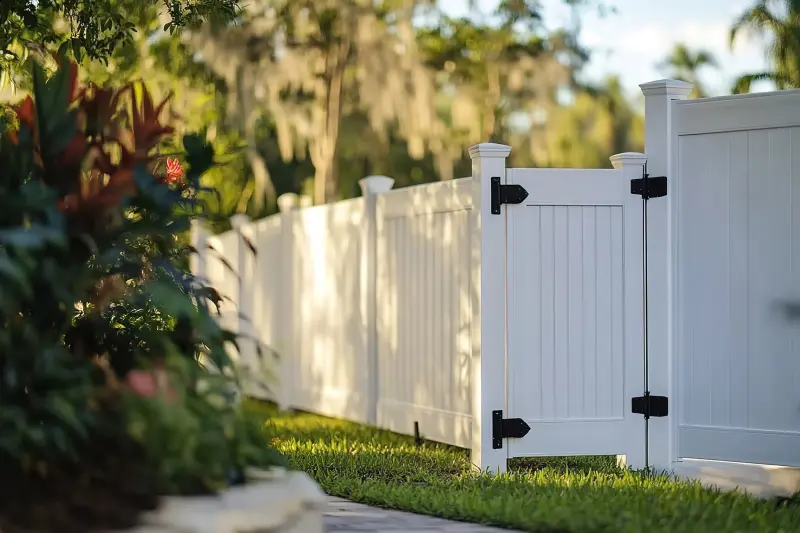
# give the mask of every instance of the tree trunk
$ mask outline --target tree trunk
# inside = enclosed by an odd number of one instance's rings
[[[496,110],[499,104],[501,94],[500,77],[500,72],[495,62],[490,61],[487,67],[487,75],[488,89],[485,102],[485,107],[486,111],[484,117],[483,124],[482,137],[478,142],[493,142],[494,140],[497,117],[496,119]]]
[[[246,154],[247,159],[253,173],[255,185],[254,189],[255,201],[255,206],[258,211],[262,210],[266,200],[270,205],[276,201],[276,191],[267,167],[266,161],[258,151],[255,132],[254,117],[248,117],[247,122],[245,136],[247,145]]]
[[[337,160],[339,135],[342,116],[342,99],[345,73],[351,49],[350,39],[346,39],[327,53],[325,72],[325,86],[323,122],[323,130],[317,142],[317,158],[312,157],[312,161],[315,167],[314,190],[314,200],[316,204],[321,204],[334,199],[337,193],[338,179],[338,164]]]

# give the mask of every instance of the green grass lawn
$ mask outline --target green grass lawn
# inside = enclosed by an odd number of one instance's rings
[[[619,469],[612,457],[594,457],[514,461],[509,474],[500,476],[481,475],[473,470],[466,450],[429,442],[417,448],[412,438],[366,426],[303,413],[276,416],[274,408],[260,404],[253,408],[270,416],[265,426],[272,443],[287,457],[294,468],[308,472],[329,494],[376,506],[405,510],[447,518],[544,533],[628,533],[800,532],[800,505],[778,505],[773,501],[762,501],[740,494],[706,490],[696,483],[673,482],[668,479]]]

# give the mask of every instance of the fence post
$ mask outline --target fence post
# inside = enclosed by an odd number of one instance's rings
[[[203,219],[199,218],[191,219],[190,242],[195,251],[190,256],[189,262],[191,273],[201,281],[208,282],[208,277],[207,256],[208,252],[207,248],[208,238],[210,234],[206,227]]]
[[[364,199],[364,222],[362,226],[361,240],[360,289],[361,296],[360,309],[362,320],[366,358],[366,420],[368,424],[377,425],[378,388],[379,384],[377,318],[377,252],[378,248],[377,237],[377,198],[379,194],[387,192],[393,187],[394,179],[386,176],[374,175],[358,180]]]
[[[278,299],[280,312],[273,313],[275,322],[274,327],[277,340],[276,345],[278,370],[275,374],[278,382],[276,387],[275,398],[280,410],[285,410],[291,408],[293,404],[293,392],[294,364],[297,358],[297,338],[295,334],[294,269],[294,260],[293,221],[292,212],[298,208],[300,197],[294,193],[285,193],[277,198],[281,224],[281,253],[280,272],[276,279],[276,295]]]
[[[633,297],[632,301],[626,300],[623,304],[625,315],[622,320],[625,325],[630,317],[639,322],[643,311],[643,300],[640,295],[642,286],[642,270],[640,261],[631,265],[625,265],[625,278],[623,282],[623,292]],[[625,199],[624,222],[625,247],[640,257],[643,252],[641,235],[636,235],[642,224],[642,199],[631,194]],[[628,152],[612,155],[610,160],[614,168],[622,171],[626,183],[641,177],[646,163],[646,157],[643,153]],[[628,466],[634,469],[643,469],[646,465],[646,440],[647,436],[643,433],[638,441],[629,443],[625,456],[617,456],[618,466]],[[636,337],[636,330],[625,336],[624,354],[628,357],[642,357],[643,331],[638,329],[640,335]],[[623,391],[627,399],[641,395],[643,383],[642,374],[637,374],[637,380],[634,384],[627,379],[629,372],[624,370]],[[646,427],[642,420],[642,428]]]
[[[252,377],[255,346],[252,339],[253,331],[252,322],[252,291],[250,286],[253,278],[253,257],[244,239],[253,240],[248,230],[251,220],[247,214],[234,214],[230,219],[231,226],[238,236],[236,249],[237,281],[236,310],[237,314],[239,354],[238,367],[243,374],[242,379],[244,391],[248,391]]]
[[[686,100],[693,86],[683,81],[666,79],[642,84],[640,88],[645,98],[645,149],[648,173],[652,176],[667,176],[669,189],[666,197],[648,200],[648,245],[647,254],[648,270],[645,274],[648,278],[648,370],[649,390],[652,394],[667,396],[669,400],[669,417],[650,419],[648,435],[650,466],[657,470],[671,470],[673,461],[677,460],[677,437],[679,402],[677,395],[674,337],[673,279],[674,257],[672,227],[672,200],[680,184],[672,156],[676,141],[673,120],[674,100]]]
[[[506,180],[506,159],[512,150],[509,146],[491,143],[483,143],[470,148],[469,153],[472,163],[473,196],[472,219],[472,332],[471,378],[472,410],[471,460],[480,470],[502,473],[507,470],[507,444],[500,449],[494,449],[492,443],[492,410],[507,411],[506,376],[506,225],[505,215],[491,215],[491,177],[500,177],[504,184]]]

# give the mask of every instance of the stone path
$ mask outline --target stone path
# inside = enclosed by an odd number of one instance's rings
[[[513,531],[474,524],[469,524],[397,511],[379,509],[335,497],[330,497],[328,503],[328,510],[325,514],[325,529],[326,533],[457,533],[514,533]]]

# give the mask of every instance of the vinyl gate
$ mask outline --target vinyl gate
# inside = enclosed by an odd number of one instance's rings
[[[680,178],[673,193],[677,262],[676,276],[677,400],[680,404],[677,434],[677,457],[795,466],[800,466],[800,351],[798,322],[785,314],[786,303],[797,301],[800,293],[800,231],[800,91],[681,102],[674,104],[675,171]]]
[[[643,414],[646,365],[645,355],[643,197],[632,193],[632,187],[641,187],[644,157],[639,154],[623,154],[614,158],[615,170],[507,169],[505,186],[497,182],[497,193],[508,201],[500,213],[506,217],[507,343],[507,418],[502,419],[509,457],[596,455],[624,455],[631,466],[644,466],[647,462],[647,422]]]

